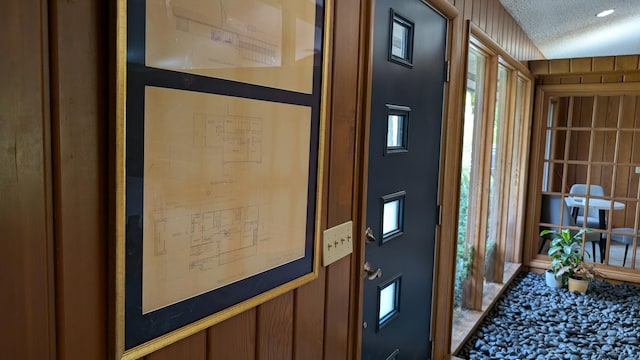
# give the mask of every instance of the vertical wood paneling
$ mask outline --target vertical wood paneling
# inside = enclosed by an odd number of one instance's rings
[[[261,305],[257,308],[257,324],[256,360],[270,360],[291,359],[293,347],[293,292],[291,291],[283,295],[267,302]]]
[[[489,33],[492,38],[495,41],[499,43],[498,34],[499,19],[498,18],[499,15],[498,11],[499,3],[495,2],[491,2],[490,5],[491,10],[491,14],[488,20],[491,24]]]
[[[318,279],[296,290],[295,295],[294,322],[294,359],[301,360],[319,360],[323,359],[325,299],[325,291],[326,271],[321,267]]]
[[[53,296],[53,247],[51,198],[51,181],[49,97],[47,2],[34,0],[0,2],[0,22],[4,25],[0,38],[0,143],[0,236],[3,248],[0,254],[0,303],[4,309],[0,342],[0,356],[4,359],[55,359],[55,346]]]
[[[461,16],[465,19],[472,19],[473,13],[473,1],[458,0],[456,3],[456,7],[460,12]]]
[[[202,331],[198,333],[168,346],[145,357],[145,360],[173,360],[177,359],[194,360],[206,360],[206,331]]]
[[[487,26],[487,16],[488,6],[489,0],[473,0],[475,1],[479,1],[480,3],[480,17],[479,21],[480,21],[479,25],[481,29],[485,32],[486,32]]]
[[[480,26],[481,10],[481,1],[479,0],[474,0],[476,1],[470,0],[464,0],[471,2],[473,6],[472,11],[472,15],[471,19],[473,23],[479,26]]]
[[[465,0],[463,16],[466,19],[470,20],[497,43],[516,60],[530,60],[544,57],[500,3],[499,0]]]
[[[505,29],[507,17],[507,12],[503,7],[499,7],[499,19],[498,36],[497,40],[499,44],[503,47],[503,42],[505,34]]]
[[[503,40],[502,46],[507,52],[512,53],[512,41],[513,35],[512,26],[514,22],[512,18],[509,15],[505,29],[505,36]]]
[[[324,359],[330,360],[348,359],[348,318],[349,320],[348,306],[350,298],[349,290],[351,285],[344,280],[350,278],[350,263],[352,256],[351,255],[339,260],[328,269],[327,274],[326,315],[325,331],[324,336],[325,341],[324,346]]]
[[[237,315],[207,330],[207,341],[208,355],[207,360],[229,359],[242,360],[254,360],[256,352],[256,309],[254,308]]]
[[[106,25],[107,2],[98,0],[75,2],[56,0],[51,2],[50,24],[52,31],[51,41],[52,55],[52,104],[54,179],[54,199],[56,218],[55,230],[57,267],[56,272],[56,312],[58,357],[62,359],[104,359],[107,353],[106,344],[106,298],[107,294],[105,246],[106,240],[106,168],[103,161],[106,157],[106,143],[104,133],[107,124],[106,81],[107,38]],[[78,296],[78,289],[82,289],[82,296]]]
[[[331,119],[329,159],[330,167],[329,171],[328,228],[350,220],[352,215],[355,148],[355,121],[358,90],[357,85],[358,64],[354,59],[354,49],[358,49],[359,22],[354,19],[355,14],[359,14],[359,2],[353,1],[336,1],[334,15],[334,33],[333,82]]]

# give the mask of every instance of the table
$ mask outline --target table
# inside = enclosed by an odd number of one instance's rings
[[[578,214],[579,208],[599,209],[599,228],[605,230],[607,229],[606,220],[606,211],[611,209],[614,210],[621,210],[625,208],[625,204],[624,203],[607,199],[597,198],[588,198],[580,196],[567,196],[565,199],[565,203],[572,208],[572,214],[575,220]],[[601,262],[604,262],[604,257],[606,245],[606,239],[601,235],[599,244],[600,248]]]

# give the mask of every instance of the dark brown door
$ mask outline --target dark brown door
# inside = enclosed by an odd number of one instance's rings
[[[366,247],[366,265],[368,276],[364,286],[362,359],[366,360],[403,359],[429,359],[431,353],[430,332],[434,252],[438,207],[437,203],[443,94],[446,73],[445,58],[447,19],[420,0],[376,0],[373,58],[367,213],[369,241]]]

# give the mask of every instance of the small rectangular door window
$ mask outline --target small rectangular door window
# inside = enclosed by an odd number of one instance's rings
[[[395,148],[402,147],[403,143],[403,130],[404,116],[393,114],[389,114],[388,119],[387,148]]]
[[[382,243],[386,242],[392,238],[401,234],[403,230],[404,202],[405,192],[401,191],[393,194],[387,195],[382,198]]]
[[[406,152],[408,149],[407,143],[408,137],[408,128],[410,108],[403,106],[391,105],[387,104],[387,136],[386,141],[385,154],[400,152]]]
[[[383,211],[383,236],[387,236],[396,232],[399,231],[399,227],[400,221],[399,217],[400,209],[400,200],[394,200],[385,203]]]
[[[401,279],[401,275],[399,274],[382,284],[378,285],[378,318],[377,331],[381,328],[395,317],[399,312],[400,291]]]
[[[414,23],[410,20],[391,9],[389,36],[389,60],[408,67],[413,67],[413,49],[414,27]]]

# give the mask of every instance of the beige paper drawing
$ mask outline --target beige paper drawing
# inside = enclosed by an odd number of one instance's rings
[[[301,258],[305,255],[311,111],[309,107],[147,86],[145,90],[144,147],[143,258],[143,314],[240,280]]]

